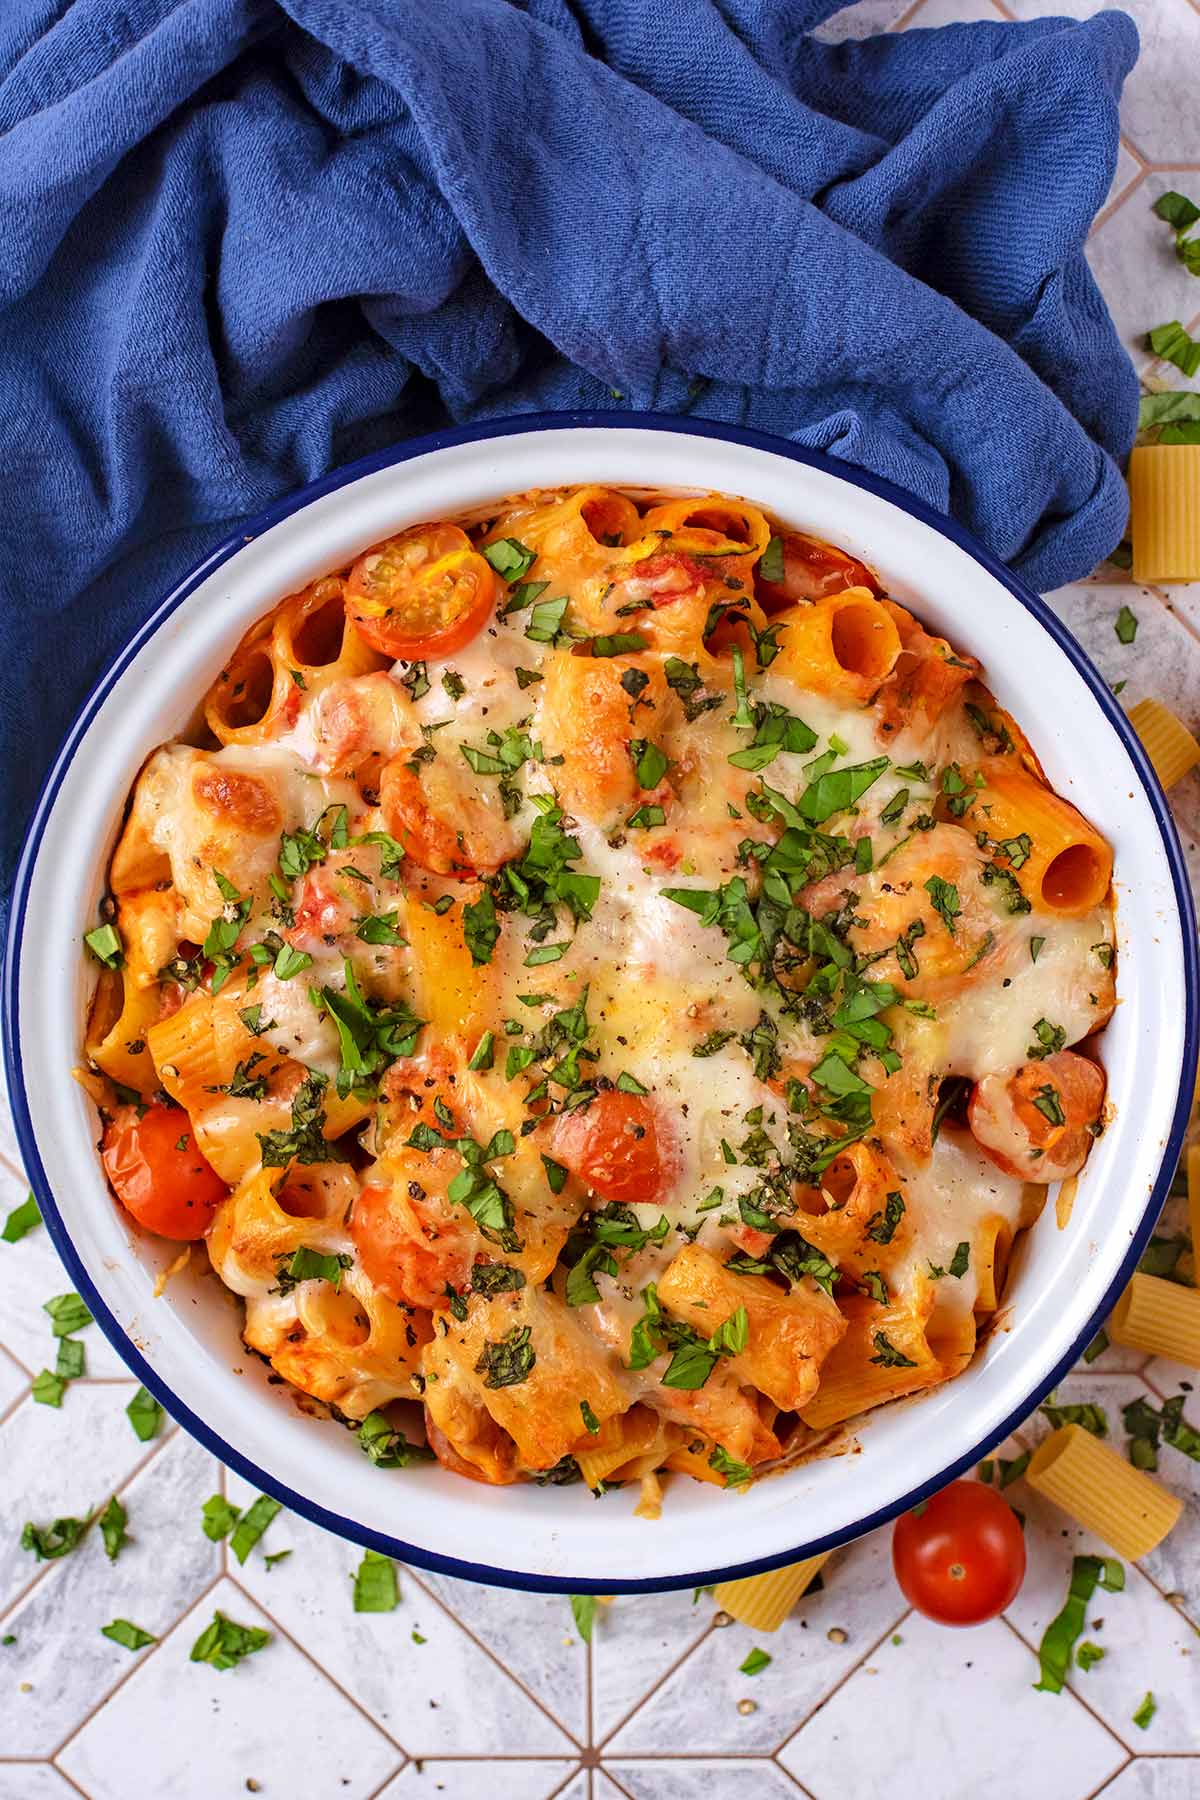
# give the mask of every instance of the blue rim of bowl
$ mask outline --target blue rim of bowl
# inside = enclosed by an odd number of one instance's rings
[[[360,459],[292,493],[248,520],[209,553],[169,592],[94,685],[48,774],[35,809],[15,880],[3,972],[3,1054],[18,1145],[52,1242],[97,1322],[132,1373],[197,1440],[239,1474],[302,1516],[345,1539],[445,1575],[526,1591],[560,1593],[634,1593],[679,1590],[766,1572],[839,1547],[881,1527],[967,1470],[1022,1422],[1079,1358],[1131,1276],[1160,1212],[1181,1151],[1192,1102],[1200,1027],[1200,982],[1195,913],[1184,856],[1163,791],[1132,727],[1094,666],[1048,606],[964,528],[875,474],[766,433],[688,417],[629,412],[589,411],[519,415],[431,433]],[[102,1298],[67,1233],[38,1155],[19,1057],[19,966],[30,882],[46,824],[68,768],[100,705],[144,644],[198,586],[253,539],[318,498],[366,476],[444,448],[518,434],[582,428],[647,430],[727,441],[804,464],[884,499],[954,543],[1005,587],[1048,633],[1092,692],[1136,769],[1155,818],[1168,862],[1178,910],[1184,966],[1185,1048],[1174,1114],[1154,1184],[1121,1266],[1102,1302],[1050,1373],[994,1431],[898,1499],[836,1531],[779,1553],[685,1575],[626,1579],[608,1574],[585,1578],[537,1575],[443,1556],[333,1513],[263,1470],[185,1405],[140,1354]]]

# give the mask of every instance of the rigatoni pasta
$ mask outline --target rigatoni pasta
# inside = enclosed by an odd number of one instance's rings
[[[285,1379],[347,1423],[373,1418],[371,1443],[423,1427],[427,1452],[466,1479],[639,1485],[650,1518],[669,1475],[732,1489],[832,1443],[867,1410],[956,1377],[1002,1300],[1009,1250],[1051,1184],[1078,1172],[1103,1124],[1105,1079],[1092,1047],[1116,1001],[1110,850],[1100,833],[1049,786],[1020,727],[983,686],[981,667],[892,598],[868,564],[731,496],[635,494],[595,485],[524,494],[461,518],[411,526],[273,607],[232,651],[202,704],[203,729],[153,752],[135,783],[91,949],[103,964],[84,1042],[102,1112],[101,1153],[117,1198],[143,1227],[205,1245],[212,1268],[245,1305],[244,1340]],[[800,1574],[735,1585],[730,1606],[773,1618]]]
[[[1135,1561],[1155,1547],[1175,1525],[1183,1509],[1183,1502],[1079,1425],[1072,1423],[1055,1429],[1037,1446],[1026,1470],[1027,1483],[1108,1544],[1118,1555]]]

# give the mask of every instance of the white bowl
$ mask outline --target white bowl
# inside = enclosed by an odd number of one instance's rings
[[[1193,1088],[1197,1027],[1196,926],[1180,847],[1162,793],[1132,732],[1105,685],[1055,617],[963,532],[885,483],[776,439],[684,419],[629,415],[558,415],[510,420],[441,434],[365,460],[282,502],[213,552],[163,603],[93,691],[47,782],[16,883],[5,972],[5,1052],[19,1141],[50,1232],[80,1291],[127,1364],[177,1419],[232,1467],[297,1511],[360,1543],[461,1576],[531,1588],[609,1592],[696,1584],[793,1561],[877,1526],[960,1472],[1000,1441],[1071,1364],[1128,1278],[1159,1209],[1179,1151]],[[71,1078],[90,982],[79,939],[92,922],[127,791],[147,752],[182,729],[243,630],[275,602],[394,530],[531,487],[586,482],[732,492],[865,557],[923,620],[983,660],[987,682],[1028,731],[1053,785],[1101,827],[1115,845],[1120,1004],[1103,1040],[1114,1121],[1092,1151],[1065,1228],[1049,1203],[1014,1255],[1003,1320],[961,1378],[871,1417],[858,1434],[862,1452],[809,1463],[738,1494],[675,1480],[658,1524],[634,1518],[635,1490],[614,1491],[597,1502],[583,1486],[483,1488],[431,1465],[385,1473],[364,1459],[352,1434],[304,1415],[240,1344],[238,1311],[214,1279],[176,1278],[156,1300],[153,1280],[174,1250],[131,1234],[108,1192],[97,1157],[95,1109]]]

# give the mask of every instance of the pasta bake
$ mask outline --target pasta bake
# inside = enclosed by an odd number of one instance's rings
[[[103,964],[87,1027],[87,1080],[102,1112],[101,1154],[116,1198],[143,1230],[203,1243],[214,1273],[244,1303],[244,1342],[288,1382],[353,1427],[377,1462],[427,1455],[472,1480],[642,1484],[641,1509],[655,1513],[668,1471],[731,1488],[832,1445],[859,1413],[957,1376],[1001,1302],[1009,1251],[1053,1184],[1077,1173],[1103,1123],[1106,1080],[1093,1043],[1115,1005],[1110,846],[1046,781],[1034,750],[969,656],[923,626],[865,562],[732,497],[584,488],[526,493],[460,519],[411,526],[273,607],[236,647],[204,698],[198,728],[152,753],[134,783],[90,950]]]

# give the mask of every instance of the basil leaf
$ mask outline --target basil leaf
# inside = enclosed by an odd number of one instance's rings
[[[164,1415],[162,1406],[143,1386],[139,1386],[125,1410],[136,1436],[143,1442],[149,1441],[158,1435],[161,1428]]]
[[[834,815],[853,806],[890,765],[888,757],[881,757],[865,763],[835,770],[831,769],[819,774],[804,790],[797,803],[801,813],[811,824],[821,824]]]
[[[571,1612],[580,1638],[586,1643],[591,1643],[597,1607],[597,1597],[585,1594],[571,1594],[570,1599]]]
[[[53,1298],[43,1304],[43,1308],[51,1317],[53,1336],[60,1338],[80,1330],[93,1322],[93,1315],[77,1293],[71,1292]]]
[[[499,1341],[485,1341],[474,1371],[484,1375],[484,1386],[490,1389],[519,1385],[527,1379],[536,1363],[536,1354],[530,1343],[531,1328],[514,1326]]]
[[[1076,1556],[1073,1560],[1072,1573],[1066,1601],[1062,1609],[1046,1628],[1038,1650],[1041,1678],[1035,1685],[1035,1690],[1057,1693],[1062,1690],[1070,1666],[1074,1647],[1083,1630],[1087,1605],[1106,1572],[1105,1563],[1095,1556]]]
[[[785,567],[782,536],[772,535],[759,560],[757,567],[757,575],[765,582],[777,585],[784,580]]]
[[[247,1656],[261,1650],[270,1640],[270,1633],[264,1629],[239,1625],[217,1609],[210,1625],[202,1632],[191,1649],[189,1661],[206,1662],[219,1671],[232,1669]]]
[[[502,538],[483,547],[482,555],[492,568],[511,585],[526,574],[536,560],[538,552],[528,547],[515,538]]]
[[[126,1510],[120,1500],[113,1495],[98,1520],[105,1551],[110,1561],[115,1561],[124,1545],[130,1540],[126,1530],[127,1520]]]
[[[259,1495],[240,1519],[233,1533],[230,1546],[239,1563],[244,1565],[252,1549],[273,1520],[282,1509],[281,1503],[266,1495]]]
[[[122,939],[116,926],[111,923],[107,923],[84,934],[84,943],[95,958],[106,967],[113,969],[120,967],[124,959]]]
[[[0,1234],[0,1240],[13,1245],[41,1223],[41,1213],[31,1191],[22,1203],[8,1214],[4,1227]]]
[[[1136,637],[1138,628],[1138,620],[1136,616],[1127,605],[1123,605],[1118,612],[1114,626],[1115,634],[1123,645],[1128,645],[1133,643]]]
[[[222,1541],[233,1528],[241,1515],[241,1509],[231,1504],[226,1497],[218,1493],[211,1496],[202,1506],[202,1528],[207,1538],[214,1542]]]
[[[40,1527],[28,1520],[23,1527],[20,1542],[21,1549],[33,1552],[38,1561],[56,1560],[72,1552],[82,1539],[91,1522],[91,1514],[82,1519],[67,1517],[54,1520],[52,1524]]]
[[[750,1466],[733,1458],[719,1443],[714,1448],[708,1459],[709,1466],[725,1477],[725,1487],[744,1487],[752,1481],[752,1471]]]
[[[489,963],[500,934],[500,927],[496,914],[493,896],[490,889],[485,887],[478,901],[463,906],[464,940],[476,967]]]
[[[395,1427],[382,1411],[376,1410],[367,1415],[357,1433],[360,1447],[371,1463],[380,1468],[404,1468],[416,1461],[428,1461],[433,1459],[433,1452],[428,1447],[411,1443],[401,1431]]]
[[[894,1346],[882,1331],[875,1331],[872,1338],[877,1353],[869,1359],[871,1363],[889,1367],[917,1367],[916,1362],[906,1356]]]
[[[1200,341],[1193,340],[1180,322],[1176,320],[1151,329],[1147,335],[1148,345],[1155,354],[1179,368],[1190,380],[1200,368]]]
[[[390,1612],[397,1607],[400,1598],[395,1566],[390,1557],[367,1549],[354,1577],[353,1608],[356,1613]]]
[[[100,1628],[101,1634],[112,1641],[131,1651],[135,1651],[158,1641],[156,1637],[129,1621],[118,1617]]]

